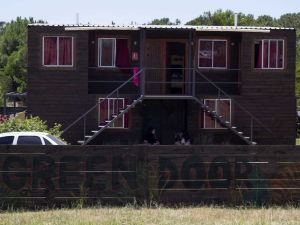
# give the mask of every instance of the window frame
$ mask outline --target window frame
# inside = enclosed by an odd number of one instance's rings
[[[227,69],[228,67],[228,40],[226,39],[218,39],[214,38],[214,39],[205,38],[202,38],[198,39],[198,68],[201,69]],[[212,63],[211,67],[204,67],[200,66],[200,45],[201,47],[200,42],[202,41],[211,41],[212,43],[212,52],[214,52],[214,42],[218,42],[218,41],[227,43],[226,44],[226,52],[225,63],[225,67],[214,67],[214,58],[212,55]]]
[[[206,106],[206,101],[215,101],[215,109],[211,111],[216,111],[217,114],[220,115],[216,110],[218,109],[217,102],[220,101],[229,101],[229,113],[230,117],[229,121],[231,125],[232,123],[232,100],[230,99],[204,99],[203,101]],[[214,121],[215,124],[214,127],[209,127],[207,128],[205,122],[206,112],[204,112],[203,115],[203,129],[209,129],[218,130],[222,129],[220,130],[228,129],[224,127],[217,127],[218,122],[217,122],[215,118]]]
[[[257,40],[258,42],[262,41],[262,48],[261,63],[262,67],[261,68],[257,67],[255,67],[255,61],[254,64],[254,69],[261,70],[284,70],[285,68],[285,40],[283,39],[278,38],[276,39],[269,39],[263,38],[265,39],[256,39],[254,43],[254,47]],[[282,41],[282,67],[278,67],[272,68],[270,66],[270,45],[271,41],[275,41],[277,42],[276,49],[278,52],[278,42],[281,41]],[[268,67],[264,67],[264,41],[268,41]],[[278,64],[278,53],[277,51],[276,58],[276,64]],[[255,59],[255,47],[254,49],[254,61]]]
[[[49,36],[43,36],[42,39],[42,66],[45,67],[67,67],[69,68],[74,67],[74,37],[72,36],[61,36],[51,35]],[[59,62],[59,38],[71,38],[72,42],[72,59],[71,57],[72,64],[70,65],[60,65]],[[47,37],[52,38],[57,38],[57,48],[56,46],[57,56],[56,65],[46,65],[44,61],[45,56],[44,55],[45,50],[44,48],[45,42],[45,38],[49,38]]]
[[[113,115],[111,114],[110,113],[110,103],[109,101],[112,100],[122,100],[123,102],[123,108],[125,108],[125,98],[103,98],[99,98],[98,103],[99,101],[99,105],[98,120],[98,125],[102,124],[101,123],[101,101],[105,100],[106,99],[108,100],[108,108],[107,112],[108,110],[108,115]],[[129,128],[125,127],[125,114],[123,114],[122,117],[122,127],[118,127],[112,126],[114,127],[110,126],[106,128],[113,129],[127,129]],[[114,107],[114,104],[113,105]]]
[[[102,38],[98,38],[98,67],[101,68],[116,68],[116,55],[117,51],[116,53],[117,48],[116,43],[117,45],[117,38],[112,38],[104,37],[100,37]],[[112,52],[112,59],[113,65],[111,66],[105,66],[101,65],[102,53],[102,44],[101,44],[103,39],[114,40],[114,52]]]

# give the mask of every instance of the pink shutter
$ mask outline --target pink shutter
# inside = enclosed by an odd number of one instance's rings
[[[204,128],[215,128],[215,121],[211,116],[210,118],[209,114],[205,113],[204,116]],[[206,100],[206,104],[209,108],[209,110],[214,111],[216,106],[215,105],[215,100]]]
[[[73,52],[72,45],[72,37],[60,37],[59,40],[59,65],[67,65],[71,66],[72,64],[72,56]]]
[[[44,65],[57,65],[57,37],[44,37],[44,56],[43,54],[44,60]]]
[[[104,121],[108,119],[108,99],[100,99],[100,103],[101,102],[99,106],[99,124],[104,122]]]
[[[222,118],[226,121],[227,121],[231,122],[231,118],[230,105],[230,100],[217,100],[217,111],[218,115],[220,115],[224,117]],[[217,123],[217,127],[219,128],[223,127],[218,124]]]

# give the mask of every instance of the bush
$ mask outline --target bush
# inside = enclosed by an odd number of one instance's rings
[[[0,123],[0,133],[8,132],[29,131],[42,132],[46,132],[55,136],[59,138],[61,138],[62,131],[61,130],[62,125],[55,123],[52,128],[49,128],[46,123],[47,122],[42,120],[38,117],[31,117],[24,120],[19,120],[21,119],[14,118],[7,120],[2,123]]]

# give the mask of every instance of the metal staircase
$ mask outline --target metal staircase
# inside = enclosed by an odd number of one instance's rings
[[[222,127],[226,128],[239,137],[247,144],[250,145],[256,145],[257,143],[253,141],[252,142],[252,137],[245,136],[243,133],[243,132],[237,130],[237,127],[231,126],[231,124],[230,122],[225,120],[222,115],[218,115],[216,111],[213,111],[206,105],[200,100],[196,97],[194,97],[193,100],[200,104],[202,110],[210,116],[211,118],[216,120]]]
[[[117,120],[120,118],[126,113],[137,105],[137,104],[142,102],[143,98],[143,96],[141,96],[136,100],[132,100],[134,101],[130,104],[125,106],[125,108],[123,108],[119,109],[117,113],[113,113],[109,119],[104,121],[99,125],[98,130],[91,131],[92,134],[90,135],[86,135],[84,136],[84,140],[79,140],[78,143],[82,145],[85,145],[92,141],[92,140],[104,131],[109,127]]]
[[[72,127],[77,124],[81,121],[83,121],[83,140],[77,142],[82,145],[86,145],[111,126],[126,113],[127,113],[138,104],[142,102],[145,99],[186,99],[193,100],[200,105],[201,109],[214,120],[222,127],[227,129],[237,136],[248,145],[254,145],[258,144],[253,140],[253,123],[255,122],[270,133],[273,133],[267,128],[256,118],[242,106],[228,95],[214,83],[208,79],[205,75],[196,69],[192,69],[193,73],[192,81],[190,82],[191,86],[191,90],[189,95],[176,96],[162,95],[145,95],[145,79],[144,68],[135,74],[129,79],[123,83],[117,88],[77,119],[62,132],[64,133]],[[230,99],[244,111],[249,117],[251,119],[250,132],[249,136],[244,135],[243,131],[238,131],[237,127],[233,126],[230,122],[225,119],[223,115],[219,115],[217,111],[213,111],[216,109],[211,109],[203,100],[198,98],[196,92],[196,74],[197,74],[206,80],[208,84],[212,85],[218,92],[218,99],[220,99],[220,95]],[[101,121],[100,125],[96,129],[86,132],[86,124],[87,116],[93,112],[94,110],[98,110],[99,106],[102,102],[111,98],[120,99],[120,92],[123,87],[131,82],[136,78],[140,79],[140,83],[139,92],[134,100],[130,103],[112,113],[105,121]]]

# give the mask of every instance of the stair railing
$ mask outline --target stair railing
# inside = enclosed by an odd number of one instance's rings
[[[80,122],[82,119],[83,121],[83,136],[85,139],[86,133],[86,117],[103,102],[116,94],[117,98],[116,96],[117,100],[119,97],[119,91],[126,85],[133,81],[133,79],[140,78],[141,76],[141,79],[139,79],[140,83],[139,91],[140,91],[139,95],[143,95],[143,82],[144,76],[142,76],[144,73],[144,69],[140,69],[139,71],[132,76],[127,80],[121,84],[118,88],[115,89],[100,101],[99,101],[93,106],[80,116],[73,122],[62,131],[62,134],[66,133],[69,130],[74,126]]]
[[[219,87],[206,76],[200,71],[196,68],[195,68],[193,72],[193,78],[192,76],[193,85],[192,92],[194,97],[196,97],[196,86],[197,82],[196,79],[196,74],[198,74],[210,84],[218,91],[218,96],[217,98],[222,105],[222,99],[226,98],[231,99],[231,102],[235,104],[237,106],[245,113],[250,117],[250,126],[249,124],[250,130],[250,139],[251,143],[253,141],[254,131],[254,122],[255,122],[261,127],[265,130],[272,135],[274,135],[274,133],[267,127],[256,117],[249,111],[237,101]]]

